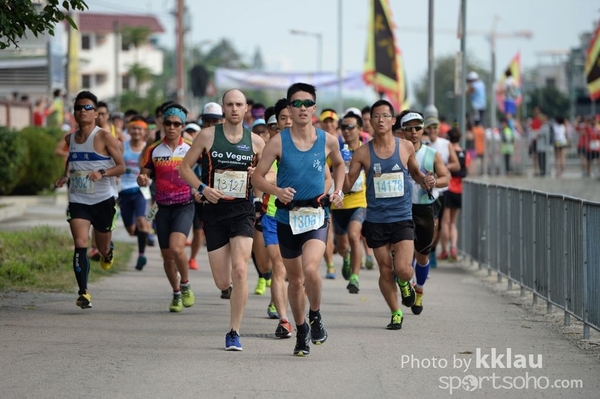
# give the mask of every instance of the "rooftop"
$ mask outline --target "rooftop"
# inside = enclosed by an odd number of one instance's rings
[[[152,33],[163,33],[164,29],[156,17],[149,15],[106,14],[101,13],[82,12],[78,14],[79,20],[78,27],[81,32],[114,32],[114,23],[117,21],[120,27],[128,26],[129,27],[148,27]]]

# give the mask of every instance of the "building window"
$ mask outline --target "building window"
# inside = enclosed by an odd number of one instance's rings
[[[128,75],[124,75],[123,77],[122,75],[122,90],[130,90],[131,88],[131,81],[129,76]]]
[[[96,74],[95,77],[95,81],[96,85],[102,85],[106,83],[107,79],[107,75],[105,74]]]
[[[90,50],[91,48],[91,39],[90,35],[86,34],[85,34],[81,36],[81,49],[84,50]]]
[[[122,51],[129,51],[130,47],[130,43],[125,42],[121,37],[121,47]]]
[[[81,78],[82,79],[81,83],[82,85],[82,89],[90,89],[91,87],[91,75],[85,74],[83,74]]]
[[[556,87],[556,79],[554,78],[546,78],[546,87]]]

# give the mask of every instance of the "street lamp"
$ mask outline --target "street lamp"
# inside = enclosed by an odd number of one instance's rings
[[[316,32],[312,32],[300,30],[293,29],[289,32],[293,35],[305,36],[309,36],[317,38],[317,45],[318,43],[317,52],[317,70],[319,73],[322,72],[322,33]]]

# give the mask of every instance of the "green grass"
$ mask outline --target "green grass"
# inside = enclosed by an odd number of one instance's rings
[[[72,263],[73,255],[73,241],[70,235],[62,230],[45,226],[40,226],[29,230],[10,232],[0,232],[0,290],[7,291],[28,291],[69,292],[73,290],[76,284]],[[91,269],[89,275],[89,282],[114,274],[126,269],[128,263],[134,247],[132,244],[120,243],[115,243],[115,261],[111,269],[106,271],[101,268],[98,262],[91,261]]]

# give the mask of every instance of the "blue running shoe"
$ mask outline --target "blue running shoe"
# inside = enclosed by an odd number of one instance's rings
[[[243,351],[242,346],[240,342],[240,338],[238,333],[234,330],[231,330],[230,332],[226,334],[225,341],[225,350],[230,351]]]
[[[136,270],[137,270],[141,271],[146,264],[147,263],[147,259],[145,255],[140,255],[137,260],[136,267],[135,265]]]

